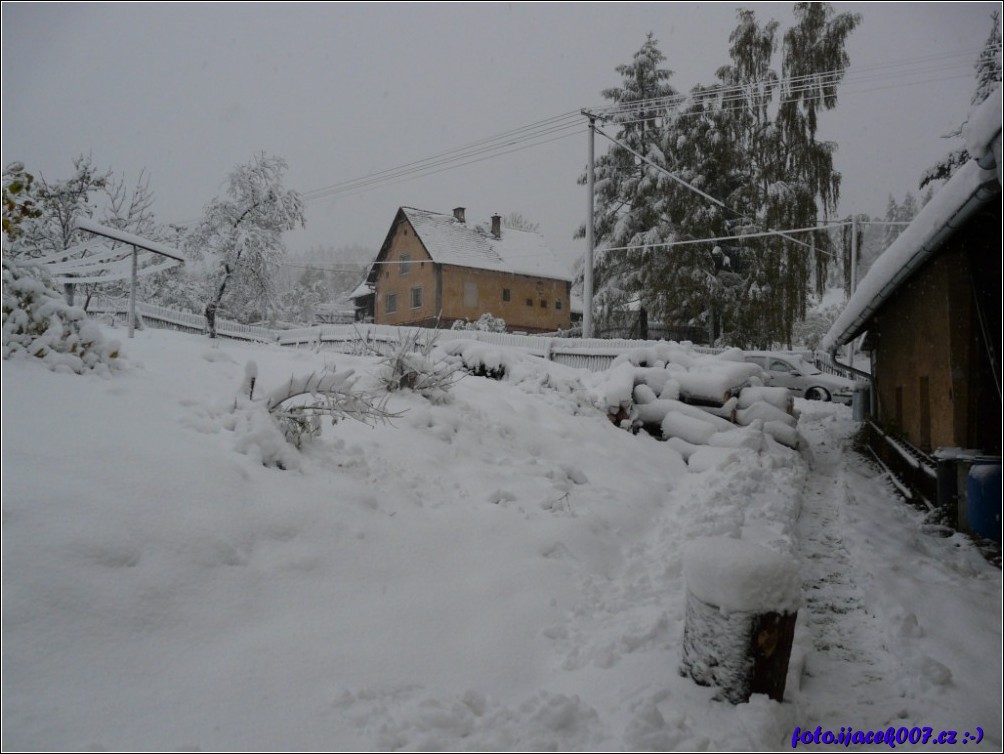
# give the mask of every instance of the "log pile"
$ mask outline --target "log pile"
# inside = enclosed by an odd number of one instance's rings
[[[697,354],[675,343],[637,350],[621,356],[606,374],[603,396],[609,418],[618,426],[635,432],[643,430],[659,439],[667,441],[687,459],[701,446],[762,450],[765,445],[764,435],[788,448],[799,449],[802,443],[797,427],[798,418],[791,392],[785,388],[763,387],[760,367],[742,361],[742,352],[730,351],[714,357]]]

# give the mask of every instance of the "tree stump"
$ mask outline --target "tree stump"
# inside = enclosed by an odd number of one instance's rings
[[[718,687],[722,698],[734,704],[747,702],[753,693],[762,693],[782,702],[800,598],[800,581],[794,561],[760,546],[729,538],[708,538],[689,544],[684,555],[684,573],[688,590],[685,628],[680,672],[700,685]]]

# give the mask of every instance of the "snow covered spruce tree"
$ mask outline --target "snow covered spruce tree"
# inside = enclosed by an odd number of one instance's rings
[[[648,254],[644,250],[604,251],[625,246],[637,246],[644,239],[649,243],[656,243],[670,237],[672,230],[660,201],[664,174],[637,159],[630,150],[616,144],[595,162],[595,209],[594,226],[598,249],[595,257],[594,284],[598,331],[602,332],[621,325],[622,315],[641,298],[641,306],[651,306],[651,289],[646,283]],[[664,123],[672,103],[666,99],[676,95],[676,90],[668,83],[673,72],[660,66],[666,60],[653,34],[649,33],[630,63],[615,68],[622,78],[621,86],[603,90],[602,95],[613,103],[611,119],[617,126],[616,139],[631,150],[650,157],[658,163],[664,161],[659,144]],[[581,176],[579,183],[586,184],[586,176]],[[584,226],[577,235],[585,235]]]
[[[983,103],[992,92],[1002,84],[1002,48],[1001,15],[999,9],[992,13],[992,28],[974,67],[976,72],[976,87],[971,99],[970,113]],[[925,171],[919,183],[920,188],[939,181],[947,181],[963,165],[968,161],[970,156],[964,147],[957,147],[936,164]],[[945,138],[960,138],[969,117],[956,129],[945,135]]]
[[[246,164],[237,166],[229,176],[226,197],[214,199],[206,206],[203,217],[186,241],[186,248],[196,257],[207,253],[219,266],[212,280],[205,311],[210,338],[216,337],[215,317],[225,294],[229,294],[230,306],[239,317],[248,317],[274,305],[274,275],[285,253],[281,232],[305,225],[303,201],[298,191],[283,188],[283,179],[288,166],[282,158],[261,153]]]

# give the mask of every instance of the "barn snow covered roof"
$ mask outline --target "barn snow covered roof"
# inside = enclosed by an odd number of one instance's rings
[[[970,117],[965,134],[972,158],[938,191],[890,246],[882,253],[869,270],[824,338],[822,344],[823,350],[830,351],[852,340],[865,331],[874,312],[908,279],[980,208],[993,199],[1000,201],[1001,172],[1002,91],[999,87]]]
[[[570,281],[571,275],[538,233],[517,230],[506,227],[501,228],[501,238],[495,238],[485,226],[472,226],[458,220],[452,215],[407,207],[401,209],[435,263]]]

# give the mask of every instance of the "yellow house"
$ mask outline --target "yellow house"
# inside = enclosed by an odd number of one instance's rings
[[[374,323],[449,328],[456,320],[476,320],[487,312],[504,320],[511,331],[549,332],[570,328],[570,276],[538,233],[503,228],[498,214],[493,216],[489,225],[468,225],[464,208],[456,208],[452,215],[405,207],[400,207],[366,281],[374,288]]]

